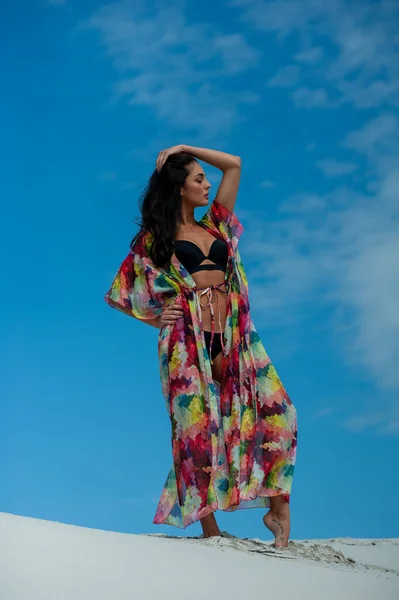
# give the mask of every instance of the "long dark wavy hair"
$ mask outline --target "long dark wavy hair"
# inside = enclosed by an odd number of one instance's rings
[[[141,236],[148,231],[152,234],[153,240],[149,251],[150,257],[155,266],[162,267],[170,261],[174,250],[173,245],[178,229],[181,223],[181,213],[182,205],[181,188],[190,172],[188,166],[197,160],[191,155],[185,152],[173,153],[168,157],[160,171],[155,170],[151,176],[139,200],[140,218],[134,221],[139,225],[139,230],[133,239],[130,245],[132,249]]]

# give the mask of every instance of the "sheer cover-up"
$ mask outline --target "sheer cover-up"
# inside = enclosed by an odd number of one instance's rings
[[[214,382],[203,332],[201,310],[196,283],[174,254],[166,268],[155,267],[148,255],[152,237],[148,232],[136,243],[120,266],[105,299],[110,306],[142,320],[153,319],[161,314],[164,303],[177,301],[183,308],[185,314],[173,324],[163,325],[158,334],[158,351],[161,385],[171,423],[172,451],[172,466],[166,479],[153,522],[184,528],[216,510],[232,511],[238,509],[270,506],[270,496],[283,495],[289,502],[296,455],[297,427],[296,411],[273,366],[251,319],[248,294],[248,284],[237,244],[244,228],[235,214],[214,200],[199,223],[205,230],[228,243],[229,255],[225,278],[228,283],[227,307],[222,365],[222,384]]]

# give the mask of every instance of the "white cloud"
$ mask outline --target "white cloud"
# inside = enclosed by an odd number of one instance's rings
[[[385,434],[392,435],[398,435],[399,433],[399,415],[397,411],[395,412],[397,413],[392,416],[392,414],[387,415],[388,418],[386,420],[384,425],[380,428],[380,432]]]
[[[339,161],[333,158],[328,159],[324,159],[320,160],[315,165],[323,172],[326,177],[337,177],[349,174],[355,171],[357,167],[353,162],[347,162]]]
[[[117,173],[115,172],[107,172],[100,175],[100,179],[101,179],[104,181],[114,181],[117,177]]]
[[[129,192],[129,191],[138,189],[138,182],[136,181],[127,181],[121,184],[119,189],[122,191],[126,191]]]
[[[325,194],[306,193],[298,194],[281,206],[281,221],[268,222],[266,240],[264,231],[259,232],[258,218],[247,225],[247,253],[263,257],[263,261],[248,273],[251,283],[251,304],[269,327],[276,321],[282,327],[291,327],[306,320],[315,308],[326,307],[333,315],[329,326],[339,344],[343,357],[348,364],[362,368],[366,377],[373,379],[383,389],[399,390],[399,280],[399,124],[399,120],[388,113],[373,119],[357,130],[348,134],[344,144],[360,157],[368,160],[368,172],[374,183],[373,193],[359,193],[354,189],[343,186]]]
[[[384,405],[383,409],[380,402],[378,409],[370,409],[360,414],[354,415],[348,418],[344,423],[345,427],[355,432],[362,432],[371,427],[376,432],[383,435],[399,435],[399,406],[389,403],[388,410]]]
[[[289,88],[294,86],[298,82],[300,74],[300,68],[295,65],[290,65],[284,67],[277,72],[268,82],[268,86],[273,87]]]
[[[272,189],[276,188],[276,184],[273,182],[269,180],[264,180],[259,183],[259,188],[264,189]]]
[[[345,145],[349,148],[367,156],[377,167],[381,160],[385,162],[388,156],[391,152],[396,156],[397,146],[398,118],[394,113],[384,113],[369,121],[360,129],[349,133],[346,138]]]
[[[293,57],[298,62],[313,64],[319,62],[323,57],[323,49],[317,46],[314,47],[304,50],[298,53]]]
[[[399,106],[399,81],[394,81],[388,82],[380,80],[373,81],[367,84],[359,85],[359,81],[347,81],[344,79],[338,82],[338,87],[343,97],[352,102],[357,108],[366,109],[376,107],[382,104],[386,104],[395,106]],[[399,59],[399,53],[398,56],[395,60]]]
[[[328,96],[326,90],[322,88],[318,88],[314,89],[303,87],[301,87],[292,92],[291,96],[293,101],[298,107],[307,108],[307,109],[322,106],[328,105],[329,101]]]
[[[331,407],[326,407],[318,410],[313,413],[313,417],[317,419],[326,417],[331,415],[334,413],[334,409]]]
[[[399,105],[399,4],[392,0],[371,3],[365,0],[304,0],[300,2],[293,0],[234,0],[230,5],[238,9],[244,22],[273,35],[280,51],[286,50],[286,59],[300,63],[299,88],[293,71],[278,71],[272,79],[288,88],[294,105],[299,108],[342,109],[346,103],[361,111],[378,108],[380,113],[376,118],[365,117],[364,124],[342,136],[346,161],[342,161],[342,146],[338,155],[319,160],[316,165],[329,179],[354,173],[352,187],[345,185],[320,194],[314,191],[297,193],[280,207],[281,219],[269,223],[266,241],[263,231],[257,238],[258,223],[247,225],[248,249],[264,259],[249,275],[251,282],[252,306],[259,309],[259,316],[266,315],[268,327],[275,322],[288,328],[308,318],[311,307],[328,309],[332,316],[325,324],[339,341],[346,363],[363,369],[366,378],[373,379],[383,389],[399,390],[399,283],[399,120],[395,110]],[[354,416],[347,426],[360,429],[377,424],[379,433],[399,432],[399,413],[394,419],[386,402],[380,401],[386,407],[384,419],[370,411],[365,418]],[[347,121],[338,119],[342,131]]]
[[[312,152],[317,149],[317,144],[315,142],[311,142],[306,145],[305,150],[308,152]]]
[[[243,19],[258,29],[276,32],[279,36],[284,37],[288,35],[297,28],[301,28],[308,24],[310,20],[319,16],[322,11],[322,4],[313,0],[307,0],[300,2],[296,0],[269,0],[267,3],[262,0],[232,0],[231,5],[239,8],[243,8]]]
[[[261,96],[258,94],[254,92],[252,92],[248,90],[241,90],[236,96],[237,100],[241,103],[244,104],[252,105],[257,103],[261,100]]]
[[[248,67],[256,65],[261,54],[256,50],[248,45],[242,34],[231,34],[229,35],[220,35],[214,38],[212,43],[215,53],[219,53],[223,63],[225,73],[238,73],[242,71],[246,71]]]
[[[309,0],[270,0],[266,3],[262,0],[236,0],[230,4],[241,9],[241,19],[255,28],[276,34],[281,44],[289,43],[289,49],[294,48],[292,58],[308,68],[309,81],[316,75],[318,79],[317,89],[327,84],[333,88],[337,97],[335,102],[328,106],[332,107],[348,102],[361,109],[366,109],[381,105],[399,107],[399,37],[397,33],[399,29],[399,3],[394,0],[384,0],[372,3],[367,0]],[[324,41],[330,49],[328,55],[320,50],[320,45]],[[307,90],[308,96],[311,90]]]
[[[371,414],[353,416],[346,420],[344,424],[347,428],[353,431],[358,432],[362,431],[369,427],[375,428],[386,420],[386,416],[381,413],[369,413]]]
[[[317,194],[307,193],[299,193],[287,200],[282,204],[281,204],[279,209],[282,214],[303,214],[311,212],[314,213],[322,211],[326,208],[328,200],[324,197]]]
[[[232,126],[243,118],[240,105],[259,101],[259,97],[249,89],[240,91],[234,84],[237,75],[256,66],[260,53],[249,45],[241,33],[223,34],[210,23],[190,22],[185,17],[183,4],[177,2],[172,4],[161,1],[154,7],[149,7],[143,2],[124,1],[102,7],[83,25],[98,32],[107,52],[120,75],[114,89],[116,99],[126,98],[131,105],[149,106],[164,124],[187,130],[201,131],[202,136],[215,137],[230,130]]]

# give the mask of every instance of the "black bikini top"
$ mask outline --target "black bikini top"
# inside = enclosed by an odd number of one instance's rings
[[[220,270],[225,272],[228,260],[228,251],[227,244],[218,238],[216,238],[210,248],[208,256],[205,256],[204,254],[197,244],[188,240],[175,240],[174,243],[176,256],[190,274],[202,270]],[[206,259],[212,260],[213,264],[209,263],[201,264]]]

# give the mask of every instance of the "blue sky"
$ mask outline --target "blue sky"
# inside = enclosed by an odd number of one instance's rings
[[[399,220],[399,70],[398,7],[395,1],[337,0],[239,0],[223,3],[124,1],[117,3],[82,0],[1,2],[0,35],[3,92],[0,98],[3,230],[1,315],[2,415],[0,426],[0,511],[96,528],[136,533],[200,534],[199,523],[183,531],[151,524],[171,462],[169,423],[160,387],[156,330],[107,307],[103,298],[136,230],[137,202],[160,150],[177,142],[220,149],[242,156],[243,172],[236,211],[246,228],[239,244],[249,281],[252,316],[266,348],[297,409],[299,422],[298,455],[292,494],[292,538],[361,537],[399,537],[397,462],[399,451]],[[271,539],[261,523],[262,510],[247,510],[234,513],[217,513],[219,525],[234,535]],[[215,193],[220,175],[206,166]]]

